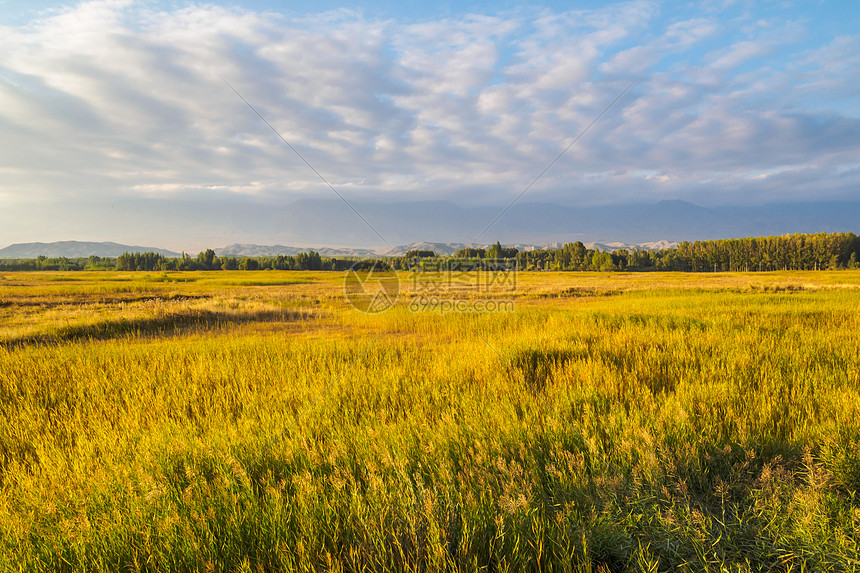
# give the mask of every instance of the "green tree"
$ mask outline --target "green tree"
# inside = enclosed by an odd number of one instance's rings
[[[257,260],[249,257],[244,257],[239,264],[239,270],[247,270],[251,271],[259,269],[259,264]]]
[[[509,248],[502,247],[499,241],[487,249],[485,256],[488,259],[508,259],[516,257],[518,253],[517,249],[513,247]]]
[[[596,250],[592,256],[591,266],[594,270],[603,271],[612,271],[617,269],[613,261],[611,253],[598,250]]]
[[[431,257],[435,257],[436,253],[431,250],[410,250],[405,253],[404,257],[408,260],[424,258]]]
[[[215,252],[211,249],[207,249],[207,250],[198,254],[197,259],[198,263],[203,269],[208,270],[213,270],[219,268],[216,264],[216,257]]]
[[[472,259],[477,258],[485,258],[486,249],[467,247],[454,252],[454,258]]]
[[[307,257],[308,270],[322,270],[322,259],[320,255],[316,251],[310,250]]]

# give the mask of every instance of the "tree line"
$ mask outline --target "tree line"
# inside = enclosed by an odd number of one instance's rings
[[[312,250],[306,253],[300,253],[294,256],[279,255],[272,257],[242,257],[228,256],[218,257],[212,249],[206,249],[193,258],[184,252],[180,258],[170,258],[154,252],[134,253],[125,253],[116,259],[116,269],[123,271],[180,271],[203,270],[340,270],[337,259],[324,260],[318,253]]]
[[[42,255],[34,258],[0,259],[0,271],[69,271],[92,270],[103,270],[115,268],[115,259],[95,256],[85,257],[49,257]]]
[[[587,249],[582,242],[569,243],[557,249],[525,251],[516,254],[518,268],[526,270],[641,271],[649,270],[695,272],[802,270],[828,270],[858,268],[860,259],[860,237],[852,233],[818,233],[735,239],[710,240],[680,243],[675,247],[653,251],[619,249],[612,252]]]
[[[263,270],[318,270],[339,271],[385,267],[400,270],[439,268],[440,261],[450,265],[451,260],[472,261],[480,264],[461,268],[490,268],[499,262],[505,263],[506,267],[522,270],[593,271],[667,271],[700,272],[848,269],[860,268],[860,237],[852,233],[817,233],[748,238],[681,242],[675,247],[657,250],[619,249],[612,251],[588,248],[580,241],[566,244],[559,248],[522,251],[496,243],[488,248],[463,248],[450,257],[441,256],[430,250],[412,250],[401,256],[370,259],[360,259],[353,257],[327,258],[312,250],[292,256],[284,255],[256,257],[217,256],[210,248],[193,257],[185,253],[180,257],[167,257],[156,252],[126,253],[118,257],[52,258],[42,256],[32,259],[0,259],[0,271],[65,271],[114,269],[122,271]]]

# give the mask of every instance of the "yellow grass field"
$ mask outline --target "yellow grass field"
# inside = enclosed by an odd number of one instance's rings
[[[770,571],[860,571],[860,271],[719,274],[520,272],[510,292],[445,291],[463,301],[502,295],[514,305],[503,312],[415,312],[405,272],[396,304],[386,311],[368,315],[353,309],[343,295],[344,274],[332,272],[0,273],[0,569],[12,571]]]

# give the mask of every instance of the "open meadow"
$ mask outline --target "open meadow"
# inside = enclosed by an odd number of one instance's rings
[[[18,571],[710,571],[857,571],[860,559],[860,271],[761,273],[518,273],[516,288],[505,295],[513,304],[499,312],[442,312],[411,307],[407,280],[394,307],[372,315],[356,311],[344,298],[341,272],[167,272],[0,273],[0,569]]]

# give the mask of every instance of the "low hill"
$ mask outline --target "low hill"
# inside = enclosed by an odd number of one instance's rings
[[[109,242],[95,242],[62,241],[58,242],[44,243],[39,242],[14,244],[0,250],[0,259],[16,259],[35,258],[39,256],[44,256],[53,258],[60,257],[74,258],[94,256],[105,257],[117,257],[127,252],[155,252],[168,257],[177,257],[182,255],[176,252],[154,247],[132,246]]]
[[[433,251],[438,255],[452,255],[457,251],[466,247],[479,248],[488,248],[491,244],[483,243],[462,243],[419,242],[376,249],[324,247],[300,247],[280,245],[234,244],[215,250],[217,256],[236,256],[259,257],[283,255],[292,256],[312,249],[324,257],[362,257],[385,256],[402,256],[410,251],[417,250]],[[624,248],[629,250],[636,249],[655,250],[672,247],[676,244],[664,240],[650,243],[632,244],[618,242],[605,244],[589,242],[584,244],[587,248],[611,251]],[[514,247],[521,251],[561,247],[564,243],[529,244],[515,243],[503,245],[507,247]]]
[[[261,257],[282,255],[293,256],[299,253],[314,250],[322,256],[331,257],[345,257],[349,256],[364,257],[371,257],[377,254],[374,250],[359,248],[310,247],[302,247],[277,245],[237,244],[239,243],[220,248],[214,249],[218,256],[232,256]]]

